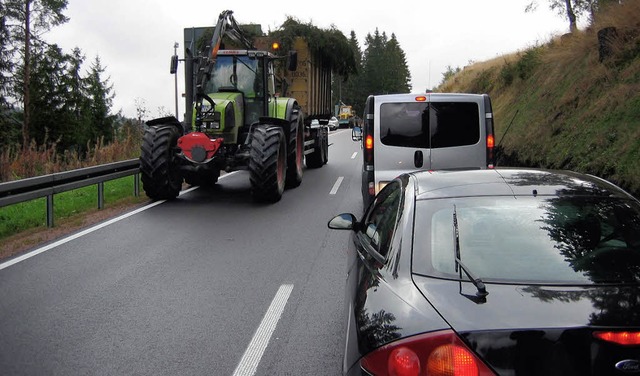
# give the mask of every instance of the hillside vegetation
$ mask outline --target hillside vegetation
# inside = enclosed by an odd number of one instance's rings
[[[522,51],[465,67],[440,85],[435,91],[449,92],[488,93],[492,98],[496,128],[496,143],[502,141],[498,150],[498,166],[522,166],[569,169],[593,174],[615,182],[639,198],[640,190],[640,62],[640,1],[629,1],[622,5],[616,5],[601,13],[596,21],[586,30],[556,38],[544,44],[531,47]],[[615,27],[615,34],[607,38],[608,56],[601,59],[598,31],[608,27]]]

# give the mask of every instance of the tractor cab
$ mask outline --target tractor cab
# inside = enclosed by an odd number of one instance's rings
[[[207,82],[204,91],[215,103],[215,112],[220,113],[220,121],[205,123],[203,127],[204,132],[216,137],[224,137],[226,143],[235,143],[243,140],[238,140],[238,133],[246,135],[251,125],[258,122],[260,117],[267,116],[272,112],[270,108],[276,102],[270,100],[275,94],[275,82],[271,59],[271,54],[263,51],[243,50],[220,50],[211,77]],[[210,106],[205,101],[204,106]]]

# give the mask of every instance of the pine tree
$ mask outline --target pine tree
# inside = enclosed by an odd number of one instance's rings
[[[411,76],[406,61],[406,57],[394,33],[390,40],[384,31],[381,35],[377,28],[374,35],[368,34],[365,40],[367,47],[363,56],[363,73],[364,87],[366,87],[368,94],[380,94],[405,93],[411,91]]]
[[[115,117],[110,113],[114,95],[112,86],[109,82],[109,78],[103,79],[102,77],[106,71],[97,55],[91,66],[89,75],[86,81],[87,96],[90,101],[89,112],[90,125],[89,127],[92,140],[102,139],[106,142],[113,141],[113,128]]]
[[[31,68],[33,48],[42,43],[42,35],[47,32],[54,26],[67,22],[68,18],[62,13],[67,8],[67,0],[4,0],[4,11],[5,23],[9,32],[11,42],[19,51],[22,64],[22,86],[15,95],[23,102],[24,117],[22,128],[23,147],[28,147],[30,136],[31,119],[34,108],[31,102]]]
[[[60,149],[64,149],[74,143],[74,133],[67,122],[69,118],[67,104],[69,97],[69,92],[66,82],[66,75],[71,57],[63,52],[60,47],[55,44],[50,45],[39,45],[32,57],[31,61],[29,92],[30,104],[32,109],[30,120],[32,130],[31,135],[38,144],[51,143],[56,143]],[[23,86],[24,76],[19,76],[18,83]]]
[[[387,65],[391,68],[387,74],[389,78],[388,87],[388,92],[407,93],[411,91],[411,76],[406,59],[406,55],[400,46],[395,34],[391,34],[391,38],[385,47],[385,53],[387,57]]]
[[[11,58],[11,51],[9,43],[9,32],[6,23],[7,19],[4,3],[0,0],[0,147],[4,148],[18,141],[20,130],[20,124],[14,115],[9,98],[11,94],[9,89],[11,85],[11,79],[13,68],[13,64]]]

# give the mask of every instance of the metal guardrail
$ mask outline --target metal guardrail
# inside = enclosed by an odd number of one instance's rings
[[[54,227],[54,195],[63,192],[95,184],[98,184],[98,208],[102,209],[104,205],[104,182],[123,177],[134,175],[134,195],[138,197],[140,193],[139,180],[139,158],[123,161],[41,176],[8,182],[0,183],[0,207],[6,206],[39,198],[46,197],[47,226]]]

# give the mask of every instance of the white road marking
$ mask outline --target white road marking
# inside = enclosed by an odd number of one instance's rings
[[[345,177],[341,177],[343,176],[339,177],[333,186],[332,190],[330,191],[330,195],[335,195],[337,192],[344,178]]]
[[[351,159],[355,159],[358,153],[359,152],[354,152],[351,157]]]
[[[293,284],[285,284],[280,286],[267,311],[233,374],[233,376],[253,376],[261,359],[278,322],[284,310],[286,304],[293,288]]]
[[[89,228],[70,236],[64,238],[40,248],[36,249],[21,256],[15,258],[3,263],[0,263],[0,270],[6,268],[23,261],[49,250],[93,232],[146,210],[165,202],[167,200],[159,200],[143,207],[117,217]],[[182,195],[191,192],[199,187],[193,187],[180,192],[179,195]]]

